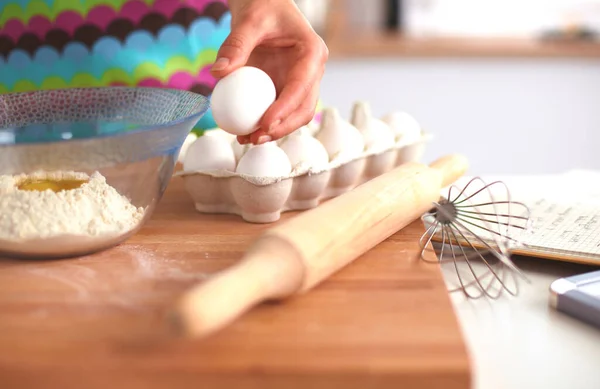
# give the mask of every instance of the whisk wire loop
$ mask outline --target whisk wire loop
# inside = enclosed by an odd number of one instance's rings
[[[520,236],[527,231],[530,225],[530,211],[524,203],[513,201],[507,185],[501,181],[494,181],[488,184],[481,177],[472,177],[462,189],[454,185],[449,186],[446,196],[433,203],[433,208],[420,218],[427,227],[419,242],[421,248],[420,259],[426,262],[444,264],[451,263],[452,269],[457,275],[458,285],[450,289],[451,292],[460,291],[469,298],[476,299],[485,296],[492,299],[497,299],[505,292],[514,296],[518,295],[519,289],[518,278],[528,282],[526,277],[513,262],[511,258],[512,249],[522,244]],[[438,256],[427,256],[425,252],[433,250],[434,243],[441,243]]]

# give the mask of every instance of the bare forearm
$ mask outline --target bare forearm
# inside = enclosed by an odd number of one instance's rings
[[[228,3],[229,8],[233,18],[237,17],[243,9],[256,0],[229,0]]]
[[[259,1],[265,5],[269,5],[276,6],[281,5],[281,3],[289,3],[287,4],[295,6],[295,0],[230,0],[227,2],[233,18],[234,17],[238,16],[241,11],[249,5],[254,2]]]

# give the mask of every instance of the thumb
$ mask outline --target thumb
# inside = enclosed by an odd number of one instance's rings
[[[252,52],[258,43],[260,31],[257,28],[247,23],[235,27],[223,43],[220,48],[217,54],[217,58],[211,69],[212,75],[217,78],[221,78],[246,64]]]

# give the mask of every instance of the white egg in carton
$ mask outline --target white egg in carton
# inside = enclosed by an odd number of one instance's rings
[[[423,154],[425,145],[432,137],[423,132],[415,119],[403,112],[392,113],[380,120],[372,116],[367,102],[356,102],[353,108],[351,122],[344,121],[336,108],[324,108],[320,124],[312,123],[278,141],[259,145],[240,145],[234,136],[219,129],[211,130],[196,139],[191,135],[179,154],[184,169],[175,175],[183,178],[186,190],[194,201],[196,210],[203,213],[224,213],[240,215],[245,221],[256,223],[270,223],[278,220],[282,212],[294,210],[305,210],[315,207],[322,201],[339,195],[406,162],[419,160]]]

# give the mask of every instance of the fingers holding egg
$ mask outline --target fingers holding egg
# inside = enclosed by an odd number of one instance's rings
[[[211,107],[213,118],[220,129],[237,137],[237,141],[241,144],[261,144],[280,139],[294,131],[298,128],[311,122],[318,104],[319,94],[319,84],[298,75],[291,77],[278,98],[275,85],[267,73],[257,67],[245,66],[234,71],[218,81],[211,95]]]
[[[314,117],[314,113],[318,104],[319,98],[319,86],[314,84],[308,94],[290,114],[286,116],[284,120],[278,123],[272,128],[268,128],[268,137],[272,140],[276,140],[291,134],[298,129],[309,124]],[[257,133],[252,135],[256,140],[260,139],[260,135],[266,130],[262,127]]]
[[[263,116],[276,99],[276,90],[273,82],[267,73],[255,67],[245,66],[234,71],[217,82],[211,96],[211,105],[213,116],[219,128],[228,133],[238,136],[238,140],[256,131]]]
[[[320,80],[324,71],[324,64],[320,45],[317,41],[313,46],[307,49],[303,56],[296,61],[286,76],[286,81],[279,95],[276,100],[267,111],[261,121],[260,135],[253,135],[252,141],[255,141],[263,135],[275,140],[289,134],[304,125],[308,124],[314,116],[318,101]]]

